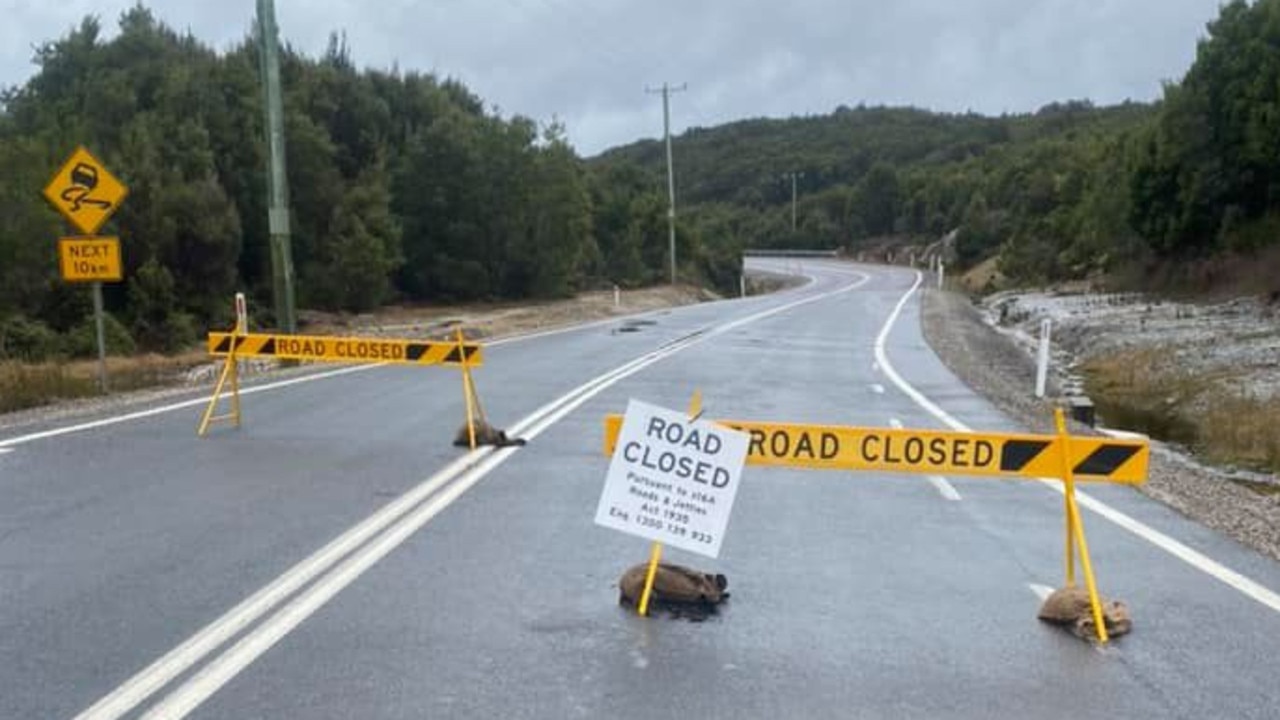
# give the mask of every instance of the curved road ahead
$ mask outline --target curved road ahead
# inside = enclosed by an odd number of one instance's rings
[[[652,313],[640,325],[617,321],[491,345],[477,377],[488,415],[530,442],[525,448],[464,453],[448,445],[463,413],[456,373],[438,369],[346,367],[245,395],[246,427],[196,439],[197,405],[155,406],[128,418],[101,417],[6,432],[0,450],[0,718],[197,718],[647,717],[1274,718],[1280,710],[1275,663],[1280,646],[1280,567],[1126,488],[1089,485],[1084,517],[1102,589],[1131,604],[1136,631],[1100,651],[1034,619],[1040,591],[1061,581],[1061,495],[1042,483],[747,468],[719,561],[669,551],[672,560],[727,573],[733,597],[722,614],[703,623],[640,619],[617,607],[615,582],[624,568],[646,557],[647,543],[592,524],[608,460],[601,454],[601,418],[633,397],[678,409],[700,388],[709,417],[925,428],[1018,429],[947,371],[921,338],[916,272],[815,260],[756,260],[756,266],[805,274],[808,284],[780,294]]]

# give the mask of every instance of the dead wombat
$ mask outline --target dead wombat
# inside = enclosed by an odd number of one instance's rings
[[[477,447],[488,445],[496,447],[522,446],[526,444],[526,440],[519,438],[508,438],[504,431],[493,427],[483,420],[475,422],[475,441]],[[458,431],[453,442],[456,447],[470,447],[470,433],[465,423]]]
[[[665,610],[677,616],[700,620],[715,611],[716,606],[725,601],[730,595],[726,592],[727,578],[722,574],[707,574],[674,564],[660,563],[656,571],[650,599],[650,607]],[[629,568],[619,580],[620,604],[637,608],[643,590],[648,564],[644,563]]]
[[[1073,585],[1056,590],[1043,603],[1037,617],[1043,621],[1068,627],[1073,633],[1082,638],[1091,639],[1096,638],[1096,628],[1087,589]],[[1127,606],[1122,602],[1114,600],[1108,601],[1100,597],[1106,630],[1110,637],[1116,637],[1131,632],[1132,622]]]

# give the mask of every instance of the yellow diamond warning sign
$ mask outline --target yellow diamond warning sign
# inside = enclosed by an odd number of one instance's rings
[[[127,187],[107,170],[104,165],[83,147],[79,147],[56,174],[44,189],[43,194],[50,203],[84,234],[92,236],[117,209],[128,193]]]
[[[102,237],[80,238],[61,238],[58,245],[60,269],[63,280],[70,282],[104,281],[109,282],[117,282],[123,280],[123,273],[119,238],[111,237]]]
[[[728,421],[715,421],[721,425],[750,434],[747,463],[752,465],[787,466],[826,469],[985,476],[1061,477],[1064,469],[1061,438],[1053,436],[1002,434]],[[1070,436],[1067,459],[1076,479],[1135,484],[1145,482],[1150,450],[1145,441]],[[621,421],[619,415],[606,417],[606,453],[612,455]]]
[[[208,350],[211,355],[226,356],[233,351],[237,357],[263,356],[285,359],[356,363],[386,363],[420,365],[442,364],[474,367],[482,365],[482,346],[474,343],[465,343],[374,338],[286,335],[272,334],[240,334],[216,332],[208,335]]]

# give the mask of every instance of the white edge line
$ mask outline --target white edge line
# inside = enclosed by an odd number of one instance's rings
[[[326,572],[343,557],[351,554],[338,570],[328,574],[229,649],[149,711],[146,717],[182,717],[327,601],[493,469],[516,451],[512,448],[502,450],[482,449],[466,454],[298,564],[180,645],[130,678],[118,688],[75,717],[79,720],[117,718],[134,708],[316,576]],[[730,322],[709,333],[653,351],[596,378],[543,406],[512,427],[512,435],[536,436],[595,395],[631,375],[712,335],[860,287],[870,278],[862,273],[862,279],[841,289],[788,303]],[[234,656],[247,660],[219,682],[214,668],[240,649],[241,653],[260,648],[255,654]],[[383,547],[388,537],[418,523],[354,574],[360,558]],[[348,578],[319,602],[309,601],[325,591],[320,588],[345,569]],[[451,480],[457,481],[415,512],[406,513]],[[276,631],[266,626],[277,621],[289,626],[264,645],[263,641]],[[380,531],[379,539],[372,544],[359,546]],[[193,696],[196,701],[185,710],[176,711],[176,707],[185,706]],[[187,694],[198,684],[206,693]],[[314,603],[314,607],[299,615],[299,611]],[[538,422],[544,412],[552,413]],[[368,368],[360,365],[346,370]]]
[[[0,450],[21,444],[138,420],[209,403],[208,396],[99,419],[0,440]],[[494,347],[590,329],[615,322],[705,305],[700,304],[655,309],[632,314],[614,316],[581,324],[499,338],[483,343],[485,347]],[[284,388],[296,385],[384,367],[386,363],[342,367],[335,370],[312,373],[300,377],[243,388],[240,392],[242,396]],[[807,288],[816,282],[815,276],[809,276],[806,284],[782,292],[796,292]],[[230,398],[230,393],[224,393],[219,399]],[[730,298],[720,302],[729,302],[740,298]],[[757,299],[767,296],[753,296]]]
[[[936,475],[930,475],[928,478],[929,482],[935,486],[941,496],[950,501],[961,501],[962,497],[952,484],[944,477]]]
[[[0,449],[34,441],[98,428],[145,418],[209,403],[208,396],[181,402],[77,424],[0,440]],[[382,364],[344,367],[337,369],[276,382],[244,388],[239,392],[243,396],[372,369],[383,366]],[[225,392],[222,397],[229,397]]]
[[[1280,594],[1227,567],[1203,554],[1077,489],[1078,502],[1098,515],[1126,530],[1275,611],[1280,613]],[[895,306],[875,343],[875,355],[886,374],[896,386],[936,418],[953,429],[962,432],[973,432],[970,428],[931,401],[903,379],[889,362],[884,349],[887,338],[902,309],[921,284],[923,276],[916,270],[916,281]],[[1041,477],[1040,482],[1062,493],[1061,481]]]

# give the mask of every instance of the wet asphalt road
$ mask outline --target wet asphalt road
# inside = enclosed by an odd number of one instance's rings
[[[608,460],[600,453],[601,419],[633,397],[679,409],[700,388],[709,417],[938,429],[942,423],[891,382],[873,354],[876,338],[917,276],[904,269],[776,260],[756,263],[813,276],[813,283],[787,293],[652,314],[631,333],[621,321],[491,347],[477,378],[487,412],[500,425],[512,426],[582,384],[664,347],[671,351],[591,395],[518,428],[536,435],[525,449],[471,455],[487,472],[441,475],[399,521],[377,526],[367,542],[353,544],[232,631],[221,624],[192,664],[153,663],[322,547],[464,455],[448,445],[464,411],[455,373],[438,369],[374,368],[245,397],[246,427],[194,438],[197,407],[28,442],[12,430],[0,442],[0,718],[72,718],[150,666],[163,680],[120,701],[121,715],[214,718],[637,717],[1275,718],[1280,712],[1274,665],[1280,650],[1280,613],[1092,511],[1083,515],[1102,589],[1131,604],[1136,632],[1101,651],[1033,619],[1039,601],[1029,585],[1057,586],[1061,579],[1061,497],[1039,483],[948,478],[961,499],[949,499],[924,477],[748,468],[718,561],[671,550],[669,559],[728,574],[733,599],[719,616],[702,623],[637,618],[617,606],[616,577],[647,554],[647,543],[591,524]],[[950,374],[922,342],[916,293],[907,301],[884,346],[893,369],[931,401],[975,429],[1017,429]],[[1089,486],[1094,498],[1273,590],[1280,589],[1280,567],[1125,488]]]

